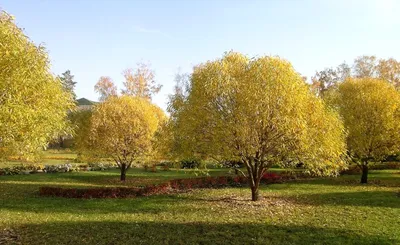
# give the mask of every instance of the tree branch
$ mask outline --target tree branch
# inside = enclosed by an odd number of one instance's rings
[[[235,170],[242,174],[242,176],[247,177],[243,171],[238,168],[234,168]]]

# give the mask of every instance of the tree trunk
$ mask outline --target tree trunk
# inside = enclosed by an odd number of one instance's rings
[[[259,199],[259,191],[258,187],[251,187],[252,197],[252,201],[258,201]]]
[[[121,164],[121,168],[120,171],[121,169],[121,174],[120,179],[121,181],[125,181],[126,179],[126,169],[127,171],[126,166],[126,164]]]
[[[60,136],[59,139],[59,146],[60,148],[64,148],[64,140],[62,136]]]
[[[254,162],[254,161],[248,158],[244,163],[245,163],[247,169],[248,175],[248,179],[252,194],[252,201],[258,201],[259,199],[259,188],[260,182],[263,172],[262,166],[261,166],[260,162],[254,163]],[[253,163],[255,164],[253,166],[252,163]]]
[[[368,179],[368,167],[367,163],[364,163],[362,166],[362,173],[361,180],[361,184],[366,184]]]

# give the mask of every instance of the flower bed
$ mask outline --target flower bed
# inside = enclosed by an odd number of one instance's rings
[[[261,180],[262,182],[267,184],[270,183],[276,183],[280,182],[283,178],[283,176],[277,174],[272,172],[267,172],[262,176]]]
[[[248,179],[243,176],[237,176],[233,177],[229,176],[220,176],[218,177],[203,177],[197,178],[177,179],[156,185],[149,185],[141,188],[139,187],[129,187],[107,188],[70,188],[48,187],[41,187],[38,193],[42,196],[51,196],[71,198],[121,198],[130,197],[147,196],[159,194],[163,194],[178,190],[183,191],[200,188],[214,188],[237,187],[248,185]],[[290,178],[280,176],[279,174],[268,173],[263,176],[262,183],[270,184],[283,182],[285,179],[289,180]]]
[[[53,196],[69,198],[106,198],[129,197],[136,197],[139,191],[141,189],[136,187],[124,188],[86,188],[82,189],[78,188],[70,188],[48,187],[40,187],[39,192],[40,196]]]

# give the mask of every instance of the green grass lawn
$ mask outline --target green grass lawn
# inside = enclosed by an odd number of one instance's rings
[[[42,197],[38,196],[38,187],[43,186],[86,187],[91,186],[138,186],[150,183],[159,183],[169,179],[189,177],[195,177],[193,173],[176,170],[153,173],[134,168],[128,172],[127,183],[121,184],[118,180],[118,171],[61,173],[8,176],[0,176],[0,241],[8,231],[19,237],[17,243],[24,244],[400,244],[400,199],[397,194],[400,186],[400,171],[373,171],[370,175],[370,185],[359,185],[359,176],[344,176],[339,178],[310,180],[263,186],[261,193],[263,200],[256,202],[250,202],[250,192],[248,188],[233,188],[209,190],[196,190],[185,193],[126,199],[70,199]],[[211,170],[211,175],[225,175],[227,170]]]
[[[43,152],[43,159],[38,162],[39,163],[45,165],[53,165],[69,163],[73,163],[76,158],[77,158],[77,154],[73,152],[64,150],[48,150]],[[15,160],[17,161],[6,161],[4,162],[0,161],[0,168],[2,168],[16,166],[23,164],[24,162],[19,161]],[[28,164],[30,163],[26,163],[24,164]]]

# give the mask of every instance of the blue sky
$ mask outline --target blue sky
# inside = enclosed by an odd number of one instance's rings
[[[150,62],[156,73],[156,81],[164,86],[153,101],[165,109],[168,95],[172,90],[174,83],[174,75],[180,70],[189,73],[194,65],[222,56],[225,51],[238,51],[250,56],[277,55],[290,61],[298,72],[310,77],[318,70],[337,65],[346,60],[350,62],[359,55],[375,55],[382,58],[392,57],[400,60],[400,5],[398,0],[296,0],[225,1],[221,0],[134,1],[124,0],[109,1],[89,0],[82,1],[74,0],[41,0],[34,1],[0,0],[0,7],[16,17],[17,23],[35,43],[44,43],[49,52],[53,71],[57,75],[68,69],[74,74],[77,82],[76,92],[78,96],[96,100],[98,96],[94,93],[93,88],[100,76],[110,76],[121,89],[123,80],[122,71],[127,68],[134,67],[139,62]]]

